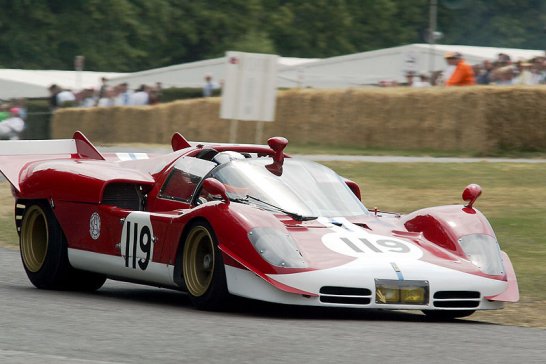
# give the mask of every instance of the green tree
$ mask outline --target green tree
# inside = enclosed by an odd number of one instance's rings
[[[227,45],[228,49],[237,51],[258,53],[276,54],[274,43],[269,37],[267,33],[254,30],[250,30],[239,39],[232,43]]]
[[[357,46],[358,51],[364,51],[397,46],[412,43],[422,43],[424,33],[428,27],[428,0],[407,0],[403,1],[387,0],[348,0],[350,11],[354,19],[354,31],[351,35],[352,43]]]
[[[234,50],[230,49],[239,42],[243,42],[246,34],[254,31],[256,36],[266,39],[259,31],[258,25],[262,14],[261,0],[201,0],[199,1],[193,1],[190,5],[186,5],[190,10],[190,19],[197,30],[195,42],[191,44],[186,55],[186,60],[199,60],[203,59],[223,56],[227,50]]]
[[[300,1],[285,1],[271,2],[265,9],[270,15],[269,22],[265,25],[279,52],[283,56],[306,57],[326,57],[350,53],[356,49],[350,41],[350,34],[353,30],[351,14],[344,0],[304,0]]]
[[[497,0],[489,1],[483,0],[473,1],[461,0],[455,1],[439,0],[439,19],[438,23],[439,29],[443,31],[445,36],[442,42],[448,44],[459,44],[498,47],[541,49],[546,48],[545,34],[546,18],[546,0]]]
[[[317,58],[342,55],[424,41],[424,35],[429,26],[430,0],[138,0],[0,0],[0,65],[7,68],[73,69],[74,56],[85,55],[87,70],[118,71],[135,71],[223,56],[229,50],[279,54],[285,56]],[[438,0],[438,30],[445,34],[440,43],[540,49],[545,49],[546,0]]]
[[[5,0],[0,2],[0,6],[3,10],[0,13],[0,64],[5,67],[16,68],[20,68],[51,67],[49,60],[53,58],[54,53],[50,47],[49,40],[54,34],[58,19],[53,15],[46,2],[37,2],[35,5],[33,1],[24,0],[15,2]]]

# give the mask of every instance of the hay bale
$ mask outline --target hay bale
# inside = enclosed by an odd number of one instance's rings
[[[263,144],[269,136],[280,135],[287,137],[291,143],[300,145],[311,144],[333,146],[337,145],[408,150],[436,150],[490,153],[502,150],[523,150],[546,151],[546,89],[542,87],[519,87],[478,86],[474,87],[413,89],[400,87],[333,90],[292,90],[278,92],[275,122],[264,122]],[[230,121],[219,119],[220,98],[202,98],[141,107],[84,108],[64,109],[55,113],[51,125],[53,138],[68,138],[76,130],[82,130],[91,140],[107,143],[126,142],[169,143],[173,132],[181,132],[188,140],[225,142],[229,141]],[[255,143],[256,122],[239,121],[237,139],[238,143]]]

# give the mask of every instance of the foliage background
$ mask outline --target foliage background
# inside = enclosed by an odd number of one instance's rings
[[[222,56],[226,50],[273,53],[288,57],[327,57],[407,44],[424,42],[429,22],[429,0],[110,0],[0,0],[0,67],[32,69],[72,69],[75,55],[85,55],[87,70],[129,72]],[[545,49],[546,0],[438,0],[438,30],[445,34],[440,43],[537,49]]]

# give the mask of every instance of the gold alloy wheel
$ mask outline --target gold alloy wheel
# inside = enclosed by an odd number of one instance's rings
[[[186,285],[189,292],[192,296],[197,297],[202,296],[207,290],[212,283],[215,261],[215,250],[214,243],[209,231],[204,226],[196,226],[189,234],[185,242],[183,260],[183,272]]]
[[[21,254],[26,268],[30,271],[34,273],[40,270],[42,267],[46,257],[48,248],[48,229],[46,216],[43,210],[38,206],[34,205],[29,208],[22,223],[21,236]]]

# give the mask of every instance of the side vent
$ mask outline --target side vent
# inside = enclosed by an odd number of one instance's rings
[[[110,205],[129,210],[134,210],[138,211],[143,209],[144,201],[142,192],[139,186],[133,184],[123,183],[112,183],[107,185],[104,191],[102,203],[106,205]]]
[[[324,286],[319,290],[320,296],[320,301],[324,303],[342,304],[349,305],[366,305],[370,304],[372,292],[368,289],[364,288],[342,287],[332,286]]]

